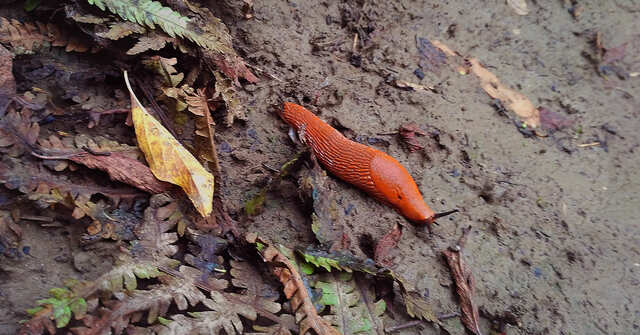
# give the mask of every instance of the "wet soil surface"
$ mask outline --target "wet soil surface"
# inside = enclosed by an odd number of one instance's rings
[[[309,215],[300,202],[295,178],[287,178],[269,192],[263,212],[249,219],[241,213],[244,205],[273,173],[265,166],[278,168],[301,150],[287,137],[288,126],[275,114],[284,100],[302,104],[339,128],[351,139],[363,141],[397,158],[414,177],[428,204],[437,212],[457,207],[461,212],[442,219],[431,234],[411,224],[393,210],[333,177],[327,187],[335,193],[350,240],[349,249],[359,255],[371,255],[366,240],[377,240],[397,224],[404,226],[402,239],[390,255],[393,267],[431,301],[436,312],[444,314],[459,310],[454,284],[441,251],[454,244],[464,227],[473,226],[463,254],[476,279],[476,299],[486,333],[491,323],[503,323],[508,334],[630,334],[640,331],[640,224],[640,153],[640,77],[610,74],[604,78],[586,55],[593,52],[592,34],[600,32],[606,49],[627,43],[626,56],[616,64],[627,72],[640,71],[640,9],[631,1],[579,1],[582,10],[576,19],[570,5],[560,1],[529,2],[529,15],[519,16],[504,1],[476,2],[442,1],[297,1],[254,1],[254,19],[247,20],[231,6],[217,13],[232,30],[237,49],[262,77],[258,84],[246,84],[240,94],[248,110],[248,121],[229,128],[220,127],[216,135],[224,179],[222,188],[230,209],[243,231],[257,231],[277,242],[292,246],[305,246],[313,242]],[[38,221],[24,224],[25,245],[30,245],[32,257],[3,263],[0,274],[0,333],[13,333],[28,308],[66,278],[94,278],[111,263],[108,244],[83,251],[76,243],[82,227],[40,228]],[[448,64],[422,64],[417,44],[422,39],[441,41],[464,56],[475,57],[508,86],[526,95],[532,102],[576,120],[572,126],[541,136],[526,136],[480,87],[475,76],[461,74]],[[410,153],[396,134],[401,124],[415,123],[428,135],[417,138],[426,149]],[[464,327],[456,317],[443,322],[451,334],[464,334]],[[430,326],[401,330],[401,334],[440,334],[439,330]],[[400,80],[434,88],[415,91],[396,87]],[[407,321],[398,313],[389,313],[386,326]]]

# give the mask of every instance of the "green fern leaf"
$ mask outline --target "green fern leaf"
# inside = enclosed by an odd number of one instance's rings
[[[322,293],[322,297],[318,302],[329,308],[328,315],[323,316],[333,325],[340,330],[341,333],[346,335],[359,334],[384,334],[384,329],[381,317],[387,307],[384,300],[375,301],[374,297],[375,295],[372,288],[367,281],[357,279],[353,273],[345,272],[324,274],[321,280],[315,283],[315,287],[321,289]]]
[[[188,39],[200,46],[204,48],[226,54],[234,55],[235,53],[231,47],[230,37],[219,19],[210,17],[217,21],[206,23],[214,28],[211,32],[199,28],[198,25],[189,18],[184,16],[168,7],[163,6],[160,2],[149,0],[88,0],[89,4],[95,5],[103,11],[107,9],[113,13],[118,15],[123,19],[143,25],[145,25],[153,29],[158,26],[165,32],[172,37],[180,37]]]

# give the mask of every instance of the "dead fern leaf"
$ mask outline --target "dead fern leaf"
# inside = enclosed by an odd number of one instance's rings
[[[14,19],[9,20],[0,16],[0,43],[10,44],[14,49],[14,52],[19,54],[24,53],[33,53],[36,49],[49,46],[65,47],[65,51],[69,52],[73,51],[80,52],[85,52],[91,49],[85,40],[62,31],[59,27],[51,23],[47,24],[38,22],[34,23],[22,23]]]
[[[23,154],[25,150],[30,151],[31,147],[35,144],[40,132],[40,128],[38,123],[32,120],[32,111],[24,107],[19,113],[10,106],[8,111],[0,121],[0,151],[13,157],[17,157]]]
[[[127,21],[119,21],[114,23],[110,24],[108,30],[96,33],[97,36],[105,38],[112,40],[118,40],[125,37],[135,33],[142,34],[146,32],[145,28],[133,22]],[[159,50],[158,48],[154,50]]]
[[[162,49],[169,44],[171,44],[183,52],[187,50],[185,46],[177,39],[169,36],[165,34],[152,31],[143,36],[139,38],[137,43],[130,49],[126,53],[129,55],[134,55],[142,53],[149,50],[153,50],[157,51]]]
[[[216,94],[221,97],[225,104],[226,108],[226,115],[224,121],[225,126],[231,127],[236,119],[247,120],[244,109],[240,105],[236,97],[236,92],[232,81],[227,78],[223,78],[219,72],[214,72],[216,80],[215,86]]]
[[[195,125],[196,128],[195,133],[196,134],[195,145],[196,154],[201,161],[205,161],[210,163],[209,167],[213,171],[219,172],[220,170],[219,162],[215,142],[215,122],[214,122],[208,107],[208,100],[204,89],[199,89],[192,94],[186,93],[185,99],[188,106],[188,110],[192,113],[199,116],[196,120]]]
[[[288,257],[280,251],[285,249],[279,250],[265,241],[261,239],[255,234],[248,234],[246,237],[247,242],[254,244],[266,262],[270,263],[273,267],[273,272],[279,279],[283,285],[286,298],[290,300],[291,306],[296,316],[296,320],[299,324],[300,328],[300,334],[305,334],[312,329],[318,334],[341,334],[318,314],[311,299],[308,294],[304,283],[297,269],[292,260],[294,255],[289,251]]]

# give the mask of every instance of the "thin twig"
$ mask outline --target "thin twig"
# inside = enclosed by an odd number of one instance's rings
[[[598,146],[602,143],[598,142],[593,142],[589,143],[579,144],[576,146],[581,147],[587,147]]]

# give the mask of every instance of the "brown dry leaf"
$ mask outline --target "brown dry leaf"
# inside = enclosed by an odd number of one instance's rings
[[[521,15],[526,15],[530,12],[527,5],[526,0],[507,0],[508,5],[513,9],[516,14]]]
[[[236,91],[230,79],[225,78],[218,72],[214,72],[216,80],[215,86],[216,94],[220,95],[222,99],[225,103],[227,110],[224,122],[227,127],[231,127],[235,119],[247,120],[244,109],[240,107],[240,105],[235,95]]]
[[[105,31],[101,32],[97,32],[96,35],[105,38],[113,40],[117,40],[125,37],[135,33],[141,34],[146,32],[146,29],[139,24],[128,21],[119,21],[114,23],[110,24],[109,29]]]
[[[209,167],[214,171],[218,171],[220,170],[215,141],[215,122],[214,122],[208,107],[208,100],[204,89],[199,89],[192,94],[186,94],[185,98],[190,112],[199,116],[195,122],[196,129],[195,148],[197,151],[197,156],[201,159],[210,163]]]
[[[460,300],[460,305],[462,312],[461,320],[468,330],[477,335],[481,335],[479,324],[479,317],[477,305],[473,301],[473,297],[475,293],[475,281],[470,269],[465,264],[461,256],[462,249],[467,235],[471,229],[471,225],[467,228],[463,229],[463,233],[458,242],[455,248],[443,251],[455,281],[458,295]]]
[[[161,181],[156,178],[148,167],[138,161],[120,153],[97,154],[86,152],[72,155],[69,159],[75,162],[86,166],[92,169],[98,169],[107,172],[112,179],[126,183],[144,191],[154,194],[166,192],[171,188],[170,184]]]
[[[395,226],[377,242],[374,253],[374,260],[378,263],[388,267],[393,265],[391,259],[389,259],[389,255],[390,251],[396,248],[397,244],[400,240],[402,233],[401,226],[395,223]]]
[[[32,122],[32,111],[24,107],[21,112],[15,111],[11,105],[8,112],[0,120],[0,152],[5,153],[13,157],[17,157],[23,154],[25,150],[29,151],[36,141],[40,132],[40,128],[37,122]]]
[[[470,58],[466,60],[466,68],[458,68],[458,72],[465,74],[470,71],[480,79],[481,86],[489,96],[495,99],[499,99],[506,108],[520,117],[528,127],[535,128],[540,125],[540,118],[538,110],[534,106],[532,102],[524,95],[503,85],[497,77],[487,69],[475,58]],[[443,51],[447,56],[457,58],[455,59],[462,62],[462,56],[441,42],[434,39],[433,45]]]
[[[224,73],[236,86],[240,86],[238,78],[244,78],[249,82],[254,83],[258,81],[258,79],[247,67],[242,58],[234,54],[223,54],[208,50],[203,50],[203,58],[208,67],[214,69],[218,69]]]
[[[499,99],[506,108],[518,115],[527,126],[534,128],[538,127],[540,123],[540,116],[538,111],[530,100],[524,95],[503,85],[497,77],[497,76],[481,65],[477,59],[473,58],[468,60],[471,66],[471,72],[477,76],[481,82],[481,86],[489,96],[495,99]]]
[[[214,183],[214,176],[203,168],[194,156],[188,151],[151,115],[145,109],[134,94],[125,71],[125,81],[131,97],[132,117],[139,146],[156,178],[181,186],[200,214],[204,217],[208,217],[212,210]]]

